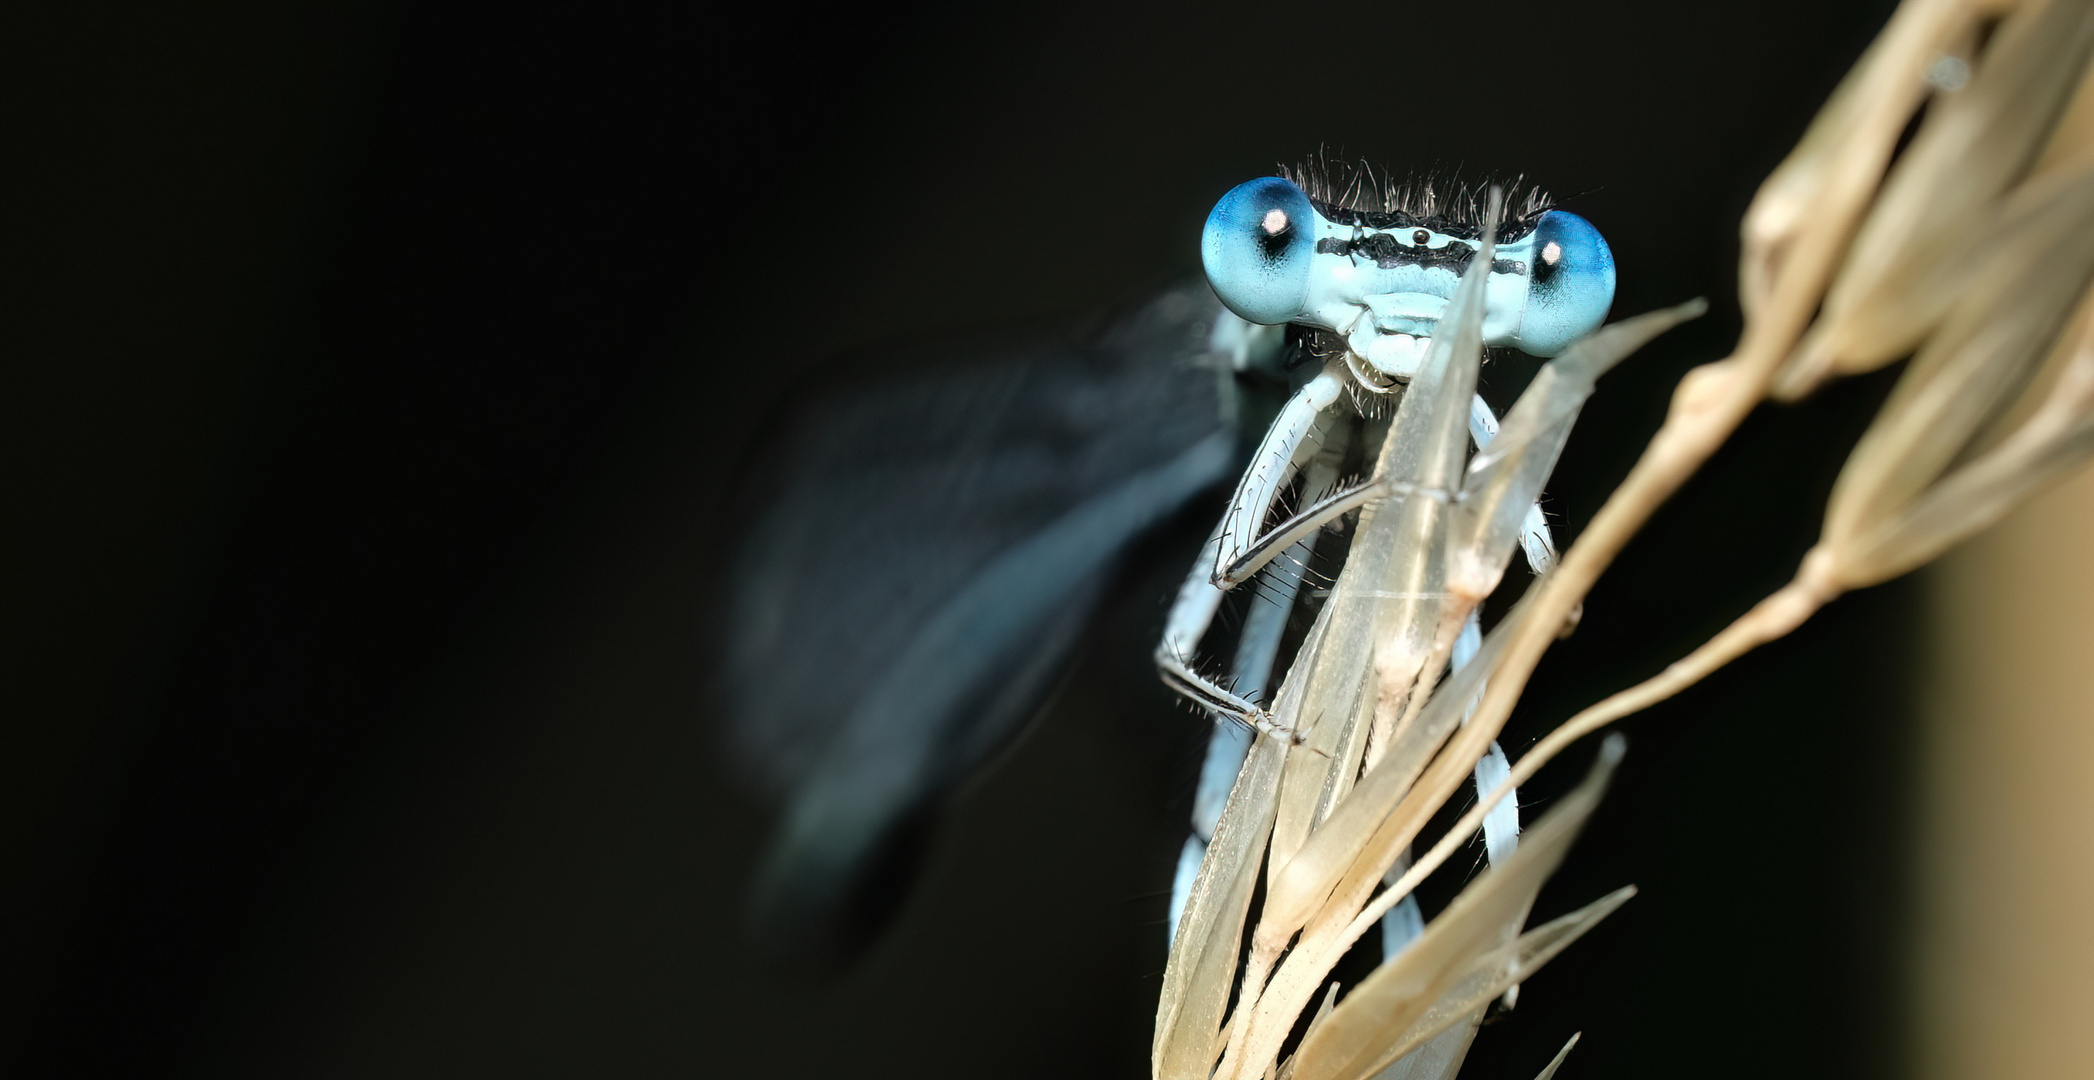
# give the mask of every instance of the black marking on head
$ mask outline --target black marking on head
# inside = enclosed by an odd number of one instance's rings
[[[1427,268],[1446,268],[1459,275],[1473,259],[1475,251],[1462,242],[1451,242],[1438,249],[1405,245],[1394,236],[1387,233],[1371,233],[1353,242],[1354,253],[1372,259],[1379,268],[1392,269],[1405,265],[1415,265]]]
[[[1383,269],[1392,269],[1406,265],[1448,269],[1458,276],[1465,271],[1477,254],[1477,250],[1461,242],[1451,242],[1438,249],[1404,245],[1394,236],[1384,233],[1372,233],[1351,242],[1352,253],[1373,259],[1377,266]],[[1524,272],[1524,266],[1516,260],[1494,259],[1490,272],[1502,274]]]
[[[1377,172],[1370,163],[1334,158],[1320,151],[1295,167],[1281,166],[1279,174],[1297,185],[1326,217],[1336,224],[1395,231],[1420,227],[1461,239],[1481,239],[1491,182],[1475,184],[1420,178],[1399,182],[1390,174]],[[1555,205],[1546,193],[1516,178],[1504,184],[1506,213],[1497,238],[1499,243],[1514,242],[1531,232],[1540,216]]]
[[[1333,254],[1372,260],[1380,269],[1394,269],[1405,265],[1448,269],[1458,276],[1465,271],[1476,255],[1476,249],[1457,241],[1437,249],[1406,245],[1392,234],[1375,232],[1348,240],[1327,237],[1319,241],[1315,251],[1320,254]],[[1519,260],[1493,259],[1491,272],[1499,274],[1526,274],[1526,265]]]

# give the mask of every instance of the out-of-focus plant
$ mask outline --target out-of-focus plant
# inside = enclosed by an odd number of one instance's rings
[[[1345,952],[1479,829],[1494,806],[1579,737],[1677,692],[1749,649],[1789,632],[1841,592],[1878,583],[1920,565],[1987,524],[2094,451],[2094,211],[2094,2],[2084,0],[1907,0],[1758,194],[1744,219],[1740,293],[1747,324],[1732,357],[1691,370],[1642,457],[1552,572],[1535,582],[1467,665],[1445,674],[1462,623],[1503,576],[1524,510],[1540,490],[1595,379],[1651,337],[1700,309],[1691,304],[1607,327],[1543,368],[1489,446],[1464,463],[1463,419],[1480,356],[1481,281],[1464,281],[1419,376],[1407,387],[1372,481],[1390,497],[1365,507],[1344,568],[1275,700],[1274,719],[1306,741],[1260,740],[1245,762],[1176,932],[1159,1008],[1151,1065],[1161,1080],[1436,1078],[1456,1072],[1485,1008],[1629,897],[1629,888],[1522,934],[1529,907],[1598,801],[1622,749],[1610,738],[1589,776],[1430,923],[1422,936],[1349,990],[1325,982]],[[1499,733],[1539,659],[1631,536],[1765,398],[1795,399],[1828,379],[1909,359],[1899,383],[1846,463],[1828,507],[1822,536],[1791,582],[1664,673],[1575,714],[1514,763],[1509,777],[1402,869],[1426,822],[1456,793]],[[1323,999],[1291,1056],[1282,1051],[1321,991]],[[1251,900],[1261,874],[1267,891],[1253,919]]]

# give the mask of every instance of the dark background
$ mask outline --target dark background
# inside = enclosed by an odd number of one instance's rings
[[[1172,707],[1143,666],[1186,551],[1158,550],[1036,731],[959,799],[895,933],[843,979],[816,982],[770,972],[740,942],[740,895],[769,817],[731,776],[708,689],[725,546],[747,513],[730,481],[769,409],[864,346],[929,330],[1096,309],[1192,271],[1203,213],[1227,187],[1325,144],[1393,167],[1529,174],[1602,227],[1622,267],[1618,315],[1707,294],[1716,313],[1632,360],[1602,386],[1561,466],[1549,506],[1574,536],[1657,423],[1673,381],[1735,338],[1735,224],[1751,193],[1887,15],[1890,4],[1060,5],[701,11],[698,5],[75,4],[8,18],[6,416],[9,543],[0,832],[10,1075],[288,1076],[1141,1076],[1162,961],[1164,891],[1182,832],[1201,725]],[[1536,913],[1549,918],[1628,881],[1644,894],[1526,987],[1517,1013],[1484,1031],[1466,1076],[1530,1077],[1574,1029],[1586,1034],[1562,1077],[1897,1075],[1910,597],[1897,586],[1843,601],[1800,633],[1625,726],[1633,745],[1617,789]],[[1507,735],[1513,753],[1578,706],[1662,666],[1785,578],[1811,537],[1832,470],[1882,379],[1760,416],[1628,553],[1540,674]],[[1538,805],[1574,778],[1576,760],[1526,793]]]

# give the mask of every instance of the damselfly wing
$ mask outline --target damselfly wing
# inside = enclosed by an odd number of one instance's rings
[[[1262,429],[1257,399],[1286,393],[1260,372],[1238,372],[1253,342],[1203,283],[1189,282],[1103,320],[1018,334],[1002,332],[908,346],[901,365],[892,356],[830,366],[841,375],[788,406],[759,445],[767,459],[752,469],[756,510],[732,569],[726,694],[731,732],[746,771],[777,796],[783,812],[750,907],[763,937],[788,954],[845,958],[875,934],[907,887],[915,854],[943,796],[1015,734],[1047,698],[1138,541],[1203,495],[1209,499],[1240,470],[1243,440],[1228,417],[1247,414]],[[899,374],[853,380],[847,372],[899,368]]]

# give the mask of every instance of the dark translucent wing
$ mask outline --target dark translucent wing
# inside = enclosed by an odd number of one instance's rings
[[[769,496],[730,571],[733,594],[727,693],[737,750],[747,770],[783,798],[784,816],[754,901],[760,929],[791,952],[835,955],[863,942],[885,917],[918,825],[935,801],[1006,740],[1037,710],[1101,599],[1120,555],[1144,532],[1232,474],[1234,438],[1223,431],[1217,388],[1222,360],[1207,355],[1208,329],[1220,309],[1204,287],[1192,284],[1087,329],[942,348],[935,365],[879,382],[843,387],[803,400],[759,448],[775,459]]]

